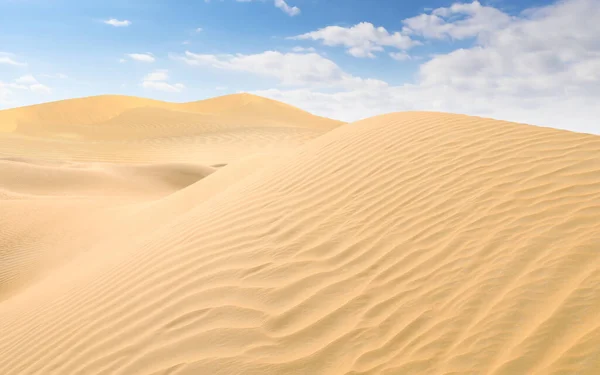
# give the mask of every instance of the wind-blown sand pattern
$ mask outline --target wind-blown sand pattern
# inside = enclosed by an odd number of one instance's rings
[[[52,135],[53,126],[39,126],[39,130],[1,136],[1,153],[28,159],[4,160],[0,168],[0,374],[599,374],[600,368],[600,137],[460,115],[416,112],[389,114],[345,125],[321,119],[314,126],[294,116],[313,118],[301,111],[257,99],[248,116],[254,126],[269,108],[276,108],[259,135],[255,127],[234,141],[218,143],[244,117],[235,97],[214,102],[214,121],[201,130],[203,120],[184,121],[182,114],[154,106],[166,118],[180,118],[169,136],[169,124],[136,122],[136,109],[123,105],[107,119],[101,112],[89,114],[108,130],[86,133],[73,144]],[[113,141],[128,144],[136,157],[109,147]],[[253,147],[250,143],[267,137],[272,147]],[[226,147],[216,158],[204,147]],[[141,137],[146,132],[162,141],[155,143]],[[209,115],[198,112],[189,115],[195,120]],[[151,165],[125,164],[146,159]],[[124,138],[117,137],[121,117]],[[313,133],[298,136],[300,127]],[[26,129],[8,124],[4,129]]]

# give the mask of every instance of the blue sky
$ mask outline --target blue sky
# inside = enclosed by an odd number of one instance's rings
[[[536,1],[496,0],[492,1],[302,0],[198,0],[176,1],[159,0],[101,1],[61,0],[0,0],[0,109],[67,98],[103,94],[125,94],[180,102],[245,91],[278,99],[316,113],[349,121],[387,112],[407,110],[433,110],[457,112],[590,132],[599,132],[598,111],[593,104],[600,98],[600,2],[596,0]]]

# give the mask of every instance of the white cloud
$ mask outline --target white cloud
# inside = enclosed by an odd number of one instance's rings
[[[29,86],[29,90],[35,93],[48,94],[52,93],[52,91],[48,86],[38,83]]]
[[[180,83],[171,84],[167,82],[169,78],[168,70],[164,69],[160,69],[152,72],[145,76],[142,81],[141,86],[148,89],[152,89],[167,92],[181,92],[186,86]]]
[[[290,16],[295,16],[300,14],[301,13],[300,9],[296,6],[289,6],[286,2],[285,0],[274,0],[274,5]]]
[[[33,75],[27,74],[16,79],[12,82],[6,83],[0,81],[0,105],[7,106],[13,106],[17,103],[11,99],[15,94],[15,90],[29,91],[38,94],[48,94],[52,93],[51,88],[39,82]]]
[[[346,73],[334,62],[315,53],[284,53],[276,51],[266,51],[262,53],[249,55],[240,54],[232,55],[221,55],[197,54],[187,51],[184,56],[174,56],[175,59],[181,60],[190,65],[201,66],[211,66],[218,69],[246,72],[277,79],[284,85],[317,87],[322,86],[337,86],[352,87],[363,84],[367,81],[371,85],[385,84],[379,80],[364,80]]]
[[[15,81],[15,83],[20,84],[37,84],[38,82],[36,78],[30,74],[19,77]]]
[[[148,53],[142,53],[144,54],[138,53],[133,53],[126,55],[133,60],[143,62],[153,63],[156,59],[152,54]]]
[[[421,37],[445,40],[475,37],[475,45],[436,56],[421,65],[415,83],[396,86],[379,84],[375,86],[366,84],[367,80],[357,81],[353,89],[320,92],[311,87],[291,90],[274,89],[254,92],[275,99],[282,100],[323,115],[348,120],[353,120],[387,112],[411,110],[430,110],[463,113],[600,134],[600,38],[600,3],[596,0],[566,0],[547,6],[528,10],[517,16],[510,16],[497,9],[485,9],[479,3],[455,4],[450,7],[433,10],[432,14],[443,18],[443,28],[436,24],[430,28],[417,28]],[[486,22],[473,21],[485,13]]]
[[[10,65],[15,66],[23,67],[28,65],[26,63],[20,62],[15,60],[15,55],[11,53],[1,52],[0,53],[0,64]]]
[[[437,56],[420,67],[420,78],[423,85],[448,85],[459,89],[474,90],[494,96],[505,95],[536,97],[587,95],[600,95],[600,24],[596,21],[600,15],[600,3],[594,0],[572,0],[529,11],[522,16],[512,20],[510,24],[500,26],[492,22],[489,25],[488,36],[472,48],[456,50],[448,54]]]
[[[127,20],[120,20],[113,18],[110,19],[102,21],[106,24],[109,25],[116,27],[126,27],[131,25],[132,23],[131,21]]]
[[[4,64],[16,66],[24,66],[27,64],[18,62],[9,57],[4,56],[0,56],[0,64]]]
[[[292,37],[289,39],[304,40],[320,40],[324,44],[328,46],[345,46],[349,54],[356,57],[366,57],[375,58],[374,52],[380,52],[384,50],[384,47],[390,47],[402,50],[408,49],[420,43],[413,40],[410,37],[399,32],[390,33],[383,27],[376,27],[372,24],[367,22],[362,22],[349,28],[338,26],[329,26],[315,31]]]
[[[145,88],[157,90],[167,92],[173,92],[171,93],[181,92],[186,86],[180,83],[172,84],[162,81],[143,81],[142,86]]]
[[[196,31],[194,32],[199,33],[203,31],[203,28],[199,27],[194,30]]]
[[[315,48],[313,47],[306,47],[296,46],[292,48],[292,52],[298,53],[309,52],[316,52]]]
[[[403,20],[405,27],[403,30],[405,34],[414,34],[427,38],[442,39],[446,38],[459,39],[464,39],[474,37],[482,37],[511,23],[514,18],[493,7],[486,6],[482,6],[478,0],[471,3],[456,3],[449,7],[445,8],[440,8],[432,10],[431,14],[423,14]]]
[[[168,80],[169,76],[167,70],[157,70],[155,71],[150,73],[144,77],[145,82],[146,81],[164,81]]]
[[[291,6],[284,0],[273,0],[274,5],[278,8],[282,10],[282,11],[290,16],[296,16],[300,14],[301,12],[300,8],[296,6]],[[255,0],[253,0],[235,0],[238,2],[251,2]],[[210,0],[205,0],[205,2],[210,2]]]
[[[407,53],[402,51],[400,52],[392,52],[388,55],[394,59],[398,61],[403,61],[410,60],[413,58]]]

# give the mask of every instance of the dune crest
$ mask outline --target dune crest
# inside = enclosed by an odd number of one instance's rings
[[[18,292],[0,301],[0,374],[279,374],[598,374],[600,370],[600,262],[598,220],[600,213],[600,137],[474,117],[436,113],[410,112],[380,116],[335,128],[297,143],[292,151],[258,156],[257,151],[230,153],[229,164],[190,184],[138,200],[103,200],[102,210],[110,210],[111,220],[98,219],[94,242],[45,273],[43,281],[27,280]],[[49,242],[40,241],[41,248],[74,247],[86,227],[58,223],[51,233],[64,232]],[[3,269],[12,269],[12,253],[2,257]],[[40,253],[34,242],[28,253]]]

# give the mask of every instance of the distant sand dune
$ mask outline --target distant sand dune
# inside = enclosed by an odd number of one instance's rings
[[[5,166],[22,184],[0,182],[6,191],[37,196],[34,201],[6,198],[0,207],[22,203],[9,214],[0,214],[0,243],[16,244],[0,248],[0,288],[7,292],[0,299],[0,374],[522,374],[600,374],[600,230],[600,137],[467,116],[409,111],[376,117],[310,136],[284,151],[280,137],[271,141],[281,152],[264,147],[245,149],[240,145],[268,137],[247,134],[218,159],[228,160],[223,167],[157,167],[156,175],[145,173],[147,167],[85,164],[81,153],[61,167],[54,162],[30,163],[21,170]],[[34,175],[47,170],[43,185],[68,181],[62,197],[58,188],[40,191]],[[110,192],[124,189],[133,195],[108,194],[100,199],[94,185]],[[222,129],[218,137],[194,144],[224,146]],[[180,134],[171,141],[197,157]],[[108,160],[110,153],[100,155],[100,147],[93,150],[96,160]],[[120,174],[138,176],[125,187]],[[156,147],[153,162],[169,154]],[[38,154],[60,158],[47,147]],[[94,183],[76,185],[77,175]],[[23,269],[27,275],[16,281],[14,275]],[[66,143],[55,142],[57,151]],[[66,256],[53,258],[64,249]],[[236,111],[224,105],[223,112]],[[68,215],[57,214],[62,207]]]
[[[101,96],[68,100],[0,111],[0,158],[18,157],[62,161],[125,163],[177,163],[224,164],[258,152],[284,152],[339,126],[342,122],[319,117],[282,103],[248,94],[234,94],[202,101],[178,104],[125,96]]]
[[[36,127],[41,128],[51,126],[72,127],[93,126],[104,123],[133,110],[148,109],[155,112],[161,110],[187,113],[192,115],[196,114],[213,115],[218,114],[229,118],[242,117],[253,123],[277,122],[286,126],[298,125],[302,127],[332,128],[342,122],[313,115],[300,109],[272,100],[248,94],[233,94],[196,102],[182,103],[172,103],[136,97],[113,95],[105,95],[66,100],[0,111],[0,131],[9,132],[18,131],[20,127]],[[142,113],[142,117],[135,120],[143,120],[148,117]]]

